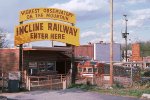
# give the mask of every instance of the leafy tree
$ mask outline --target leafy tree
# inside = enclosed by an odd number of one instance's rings
[[[142,58],[143,57],[150,56],[150,40],[145,42],[143,41],[138,42],[140,43],[140,49]],[[127,46],[127,50],[132,50],[132,44],[130,42]],[[125,49],[125,44],[122,44],[122,48],[121,48],[123,52]]]
[[[0,48],[7,48],[8,46],[8,40],[6,38],[7,33],[4,33],[3,29],[0,29]]]
[[[150,56],[150,41],[145,41],[147,42],[141,42],[140,45],[141,51],[141,55],[142,57],[149,56]]]

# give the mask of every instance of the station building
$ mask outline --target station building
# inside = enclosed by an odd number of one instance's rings
[[[71,56],[72,48],[70,47],[40,47],[34,46],[30,48],[23,48],[23,65],[22,70],[26,70],[27,71],[29,75],[36,75],[51,74],[55,73],[60,74],[67,74],[71,68]],[[90,44],[86,45],[76,46],[74,49],[75,60],[78,62],[78,61],[87,60],[94,60],[106,62],[109,62],[109,51],[110,51],[108,43],[96,43],[94,44]],[[3,67],[3,72],[15,71],[19,71],[19,49],[17,48],[9,48],[5,49],[0,49],[0,66],[1,70]],[[120,44],[114,43],[114,61],[121,61],[121,49]]]
[[[34,47],[30,48],[24,48],[23,51],[23,65],[22,70],[26,70],[27,71],[29,75],[44,75],[56,73],[59,74],[65,74],[69,71],[71,63],[71,55],[70,53],[72,49],[69,47]],[[4,73],[7,74],[11,71],[19,71],[19,49],[17,48],[7,48],[5,49],[0,49],[0,67],[2,72],[2,69]]]

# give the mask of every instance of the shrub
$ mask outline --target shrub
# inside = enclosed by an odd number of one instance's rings
[[[150,71],[145,71],[147,72],[144,72],[143,76],[148,77],[150,77]]]
[[[113,88],[120,88],[118,89],[123,88],[125,87],[120,83],[121,82],[116,81],[115,80],[115,84],[113,84]]]

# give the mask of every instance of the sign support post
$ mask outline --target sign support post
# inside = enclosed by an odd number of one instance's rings
[[[74,46],[72,44],[72,50],[71,63],[71,68],[72,72],[71,70],[72,74],[71,72],[72,79],[71,77],[72,80],[71,81],[72,84],[75,84],[76,72],[76,67],[74,63],[75,59],[74,58]]]
[[[72,79],[71,82],[73,84],[75,84],[76,74],[76,69],[74,55],[74,45],[72,45],[72,53],[71,60],[71,64],[72,74],[71,72],[72,76],[71,74],[72,78],[70,79]],[[73,26],[74,26],[73,22],[72,25]]]
[[[22,72],[23,66],[22,62],[23,64],[23,44],[20,44],[19,47],[19,70],[21,75],[20,79],[19,86],[20,90],[22,87],[22,74],[21,74]],[[20,25],[24,23],[22,22],[20,22]]]

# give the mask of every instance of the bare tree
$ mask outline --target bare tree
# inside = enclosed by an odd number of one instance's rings
[[[7,33],[4,32],[3,29],[0,29],[0,48],[7,48],[8,46],[8,40],[6,39]]]

